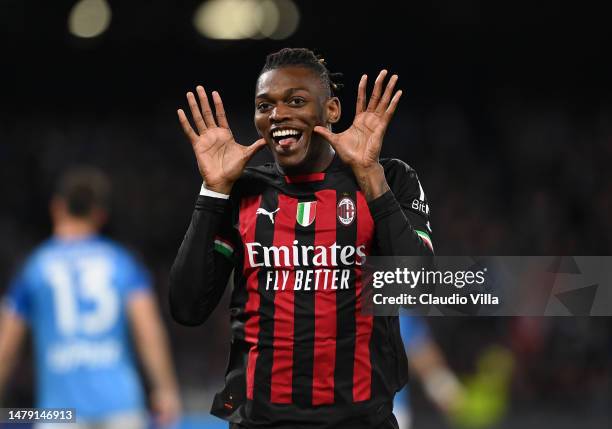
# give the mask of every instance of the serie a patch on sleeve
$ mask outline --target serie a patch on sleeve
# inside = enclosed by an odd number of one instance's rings
[[[428,247],[433,251],[433,245],[430,237],[426,232],[419,230],[415,230],[415,231],[417,234],[425,244]]]
[[[231,242],[219,236],[215,236],[214,241],[214,250],[220,253],[229,259],[233,259],[234,251],[234,247]]]

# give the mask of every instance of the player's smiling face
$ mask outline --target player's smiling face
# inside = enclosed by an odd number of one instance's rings
[[[287,174],[304,173],[319,171],[326,167],[333,154],[328,143],[320,135],[312,133],[315,126],[327,126],[338,121],[340,114],[340,105],[337,98],[329,96],[319,76],[310,69],[298,66],[291,66],[271,70],[264,73],[259,77],[256,87],[255,108],[255,125],[259,133],[266,141],[277,163]]]

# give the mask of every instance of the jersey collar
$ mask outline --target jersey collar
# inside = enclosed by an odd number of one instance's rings
[[[317,182],[324,181],[326,174],[331,172],[336,171],[342,168],[343,164],[336,152],[329,166],[322,172],[313,173],[298,175],[284,175],[285,182],[291,184],[306,183],[313,182]]]

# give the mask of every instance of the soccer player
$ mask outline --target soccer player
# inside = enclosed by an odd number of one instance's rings
[[[167,340],[150,286],[150,279],[145,270],[125,248],[97,234],[107,218],[110,193],[109,181],[100,171],[82,166],[67,173],[61,180],[50,205],[54,236],[39,246],[28,259],[10,286],[0,317],[0,392],[6,383],[27,327],[32,328],[37,370],[37,406],[51,408],[67,407],[76,409],[77,424],[48,424],[54,429],[108,428],[137,429],[147,427],[144,397],[130,345],[130,329],[152,389],[150,401],[158,422],[162,425],[170,424],[178,417],[180,405],[176,381],[169,354]]]
[[[199,104],[191,91],[187,96],[195,131],[183,110],[178,110],[179,121],[191,144],[204,182],[187,232],[170,274],[170,300],[173,317],[184,325],[201,325],[219,302],[231,271],[235,270],[230,312],[233,334],[225,387],[215,398],[212,413],[231,422],[233,428],[392,428],[398,425],[392,413],[393,396],[407,381],[407,365],[397,317],[374,317],[361,312],[361,272],[367,255],[432,255],[427,203],[415,171],[399,160],[379,158],[385,132],[399,101],[401,91],[393,92],[398,78],[395,74],[387,82],[385,69],[378,75],[371,96],[366,100],[367,75],[359,83],[355,118],[350,128],[340,134],[331,131],[340,118],[341,104],[335,93],[338,88],[324,62],[307,49],[284,49],[268,56],[255,86],[254,122],[261,139],[249,146],[238,145],[231,133],[219,92],[213,91],[214,115],[204,88],[197,86]],[[253,168],[244,168],[248,160],[265,145],[271,150],[276,162]]]
[[[420,381],[427,396],[443,413],[450,416],[462,405],[465,399],[464,389],[459,380],[448,366],[440,349],[433,338],[424,320],[420,316],[400,316],[400,329],[408,358],[410,368]],[[398,419],[400,429],[410,429],[412,425],[412,413],[410,407],[408,385],[396,395],[394,403],[394,412]]]

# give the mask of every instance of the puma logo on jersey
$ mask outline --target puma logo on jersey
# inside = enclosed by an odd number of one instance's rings
[[[271,212],[268,211],[262,208],[258,208],[256,212],[256,215],[263,214],[269,217],[272,224],[274,224],[274,219],[273,215],[281,208],[278,208],[275,210]]]

